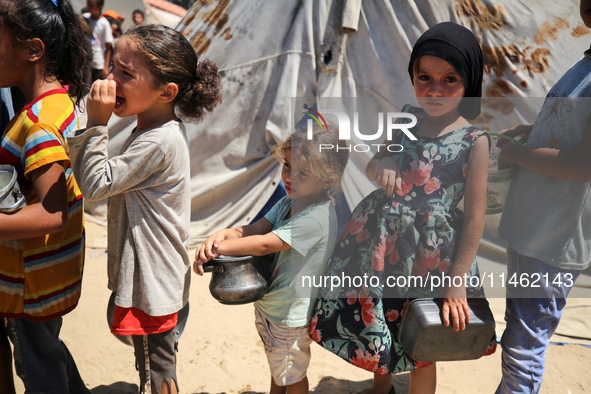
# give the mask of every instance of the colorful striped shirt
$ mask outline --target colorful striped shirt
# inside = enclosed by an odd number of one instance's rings
[[[68,221],[65,229],[57,233],[31,238],[0,241],[0,316],[24,318],[35,321],[49,320],[64,315],[75,308],[80,297],[85,245],[83,207],[83,198],[74,178],[70,165],[69,150],[65,140],[66,135],[79,128],[74,105],[64,89],[48,91],[25,107],[7,126],[1,140],[0,151],[0,164],[9,164],[15,167],[18,175],[17,180],[29,206],[38,202],[30,172],[57,161],[64,163],[68,194]]]

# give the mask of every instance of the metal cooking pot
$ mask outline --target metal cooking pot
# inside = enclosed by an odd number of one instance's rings
[[[209,285],[209,289],[213,297],[221,303],[233,305],[238,304],[244,304],[256,301],[265,295],[269,287],[269,282],[275,255],[272,254],[264,256],[226,256],[222,255],[211,260],[203,266],[204,272],[212,272],[212,277]]]
[[[0,165],[0,212],[9,213],[15,212],[22,208],[26,203],[24,195],[21,192],[17,180],[17,173],[14,167],[10,165]]]

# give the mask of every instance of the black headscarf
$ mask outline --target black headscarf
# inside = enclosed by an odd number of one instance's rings
[[[480,114],[481,108],[483,69],[483,56],[481,48],[474,34],[463,26],[450,22],[444,22],[436,25],[427,30],[416,42],[412,51],[408,68],[411,79],[414,85],[413,68],[416,60],[423,55],[432,55],[443,59],[452,65],[463,80],[465,88],[464,97],[471,97],[461,101],[458,108],[460,115],[468,119],[474,119]]]

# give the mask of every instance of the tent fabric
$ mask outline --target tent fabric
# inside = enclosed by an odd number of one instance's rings
[[[380,109],[400,108],[414,95],[407,71],[407,64],[413,43],[428,27],[443,21],[451,21],[464,25],[476,34],[482,45],[486,64],[483,85],[483,113],[476,123],[492,132],[526,121],[533,121],[547,91],[589,46],[591,36],[579,17],[579,2],[575,0],[560,2],[545,0],[370,0],[297,0],[283,1],[261,0],[204,0],[195,3],[176,28],[189,39],[201,59],[209,58],[217,63],[222,76],[223,103],[199,125],[188,125],[191,160],[192,186],[192,242],[193,246],[217,229],[249,223],[273,194],[280,180],[280,165],[270,154],[271,147],[285,138],[302,114],[296,110],[302,103],[313,108],[324,98],[371,98]],[[344,193],[349,206],[353,207],[376,186],[368,181],[364,174],[365,165],[372,153],[352,154],[343,182]],[[110,151],[114,153],[134,125],[133,120],[112,118]],[[495,234],[499,215],[490,215],[487,220],[484,240],[494,246],[501,245]],[[87,208],[97,217],[104,213],[104,207],[97,204]]]
[[[181,19],[187,14],[187,10],[180,6],[169,2],[165,0],[144,0],[143,4],[145,11],[145,18],[147,23],[156,24],[161,24],[173,28],[178,25]]]

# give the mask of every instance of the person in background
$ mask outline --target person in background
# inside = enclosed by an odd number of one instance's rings
[[[107,19],[102,16],[102,10],[104,6],[104,0],[87,0],[86,8],[87,12],[83,14],[90,26],[90,37],[92,49],[92,56],[90,82],[91,83],[98,79],[105,79],[109,73],[109,69],[112,52],[112,46],[114,39],[112,33],[112,29]]]
[[[123,34],[122,27],[125,18],[121,15],[112,10],[107,10],[102,16],[106,18],[110,25],[112,30],[113,39],[114,39],[113,43],[113,47],[114,47],[118,38]]]
[[[132,16],[133,21],[134,25],[140,25],[144,24],[145,20],[144,12],[142,10],[138,9],[137,9],[133,11]]]
[[[114,17],[108,16],[103,16],[106,18],[110,25],[112,30],[113,41],[112,46],[114,48],[118,39],[122,34],[122,32],[120,24],[117,19],[112,18]]]
[[[109,17],[115,20],[119,23],[120,26],[122,26],[126,18],[122,15],[112,10],[108,10],[101,16],[108,17]]]

